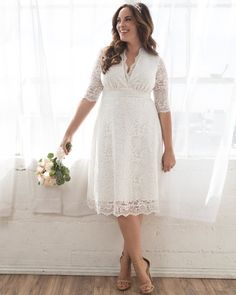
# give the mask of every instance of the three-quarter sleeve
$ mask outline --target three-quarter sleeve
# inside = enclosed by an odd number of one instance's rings
[[[98,98],[103,89],[103,85],[101,81],[101,66],[100,61],[102,54],[102,49],[99,53],[94,66],[91,74],[89,86],[88,87],[83,98],[93,102],[97,101]]]
[[[158,69],[157,70],[155,80],[155,85],[153,89],[154,99],[155,105],[158,113],[159,112],[169,112],[170,110],[169,102],[168,97],[168,80],[166,68],[164,63],[161,57],[159,57]]]

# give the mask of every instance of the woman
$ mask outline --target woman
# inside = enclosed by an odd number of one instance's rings
[[[167,94],[167,77],[164,63],[156,51],[156,43],[151,36],[153,29],[153,23],[147,6],[141,3],[133,5],[126,4],[119,7],[113,17],[112,30],[113,39],[110,45],[104,48],[100,53],[92,73],[91,81],[84,97],[81,101],[74,117],[65,133],[61,146],[68,155],[66,144],[72,141],[72,136],[94,105],[102,91],[101,103],[96,121],[93,135],[91,156],[89,164],[87,202],[89,207],[95,209],[98,214],[115,215],[124,239],[124,247],[120,258],[121,270],[115,286],[120,290],[125,290],[131,287],[131,262],[138,277],[140,291],[144,294],[150,294],[154,288],[153,281],[149,272],[150,262],[142,256],[140,229],[142,222],[143,214],[159,213],[159,200],[158,183],[161,173],[168,171],[175,165],[175,158],[172,145],[172,136],[171,117]],[[150,99],[153,91],[154,100]]]

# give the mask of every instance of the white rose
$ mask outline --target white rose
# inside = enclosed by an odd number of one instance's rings
[[[43,167],[39,166],[38,166],[36,170],[37,173],[42,173],[44,169]]]
[[[44,184],[44,178],[40,175],[37,176],[38,182],[40,182],[40,184]]]
[[[47,171],[43,174],[44,178],[45,179],[50,178],[49,172]]]
[[[45,170],[49,172],[50,172],[51,168],[52,168],[53,164],[50,160],[49,162],[46,162],[45,166]]]
[[[42,159],[42,160],[38,162],[39,166],[44,168],[45,164],[45,159]]]
[[[47,177],[44,182],[44,185],[47,186],[52,186],[56,183],[55,179],[51,178],[52,177]]]
[[[56,153],[56,157],[60,160],[65,158],[65,154],[63,148],[61,147],[59,147]]]

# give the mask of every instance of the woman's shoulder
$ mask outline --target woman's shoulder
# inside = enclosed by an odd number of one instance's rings
[[[160,53],[154,54],[153,54],[147,51],[143,48],[143,50],[142,51],[145,56],[146,59],[149,60],[149,63],[154,63],[152,64],[157,65],[163,61],[162,57],[158,54]]]
[[[153,60],[157,60],[161,59],[161,58],[158,52],[156,52],[156,54],[148,52],[145,48],[141,47],[143,48],[141,48],[143,53],[148,57]]]

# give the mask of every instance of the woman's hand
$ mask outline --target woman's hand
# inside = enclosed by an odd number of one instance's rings
[[[68,155],[71,150],[72,144],[71,145],[72,140],[72,136],[66,135],[65,135],[60,145],[60,148],[61,146],[63,150],[66,155]]]
[[[170,171],[170,169],[174,167],[176,163],[175,157],[174,153],[172,149],[168,149],[170,150],[165,150],[162,157],[162,168],[164,172]]]

